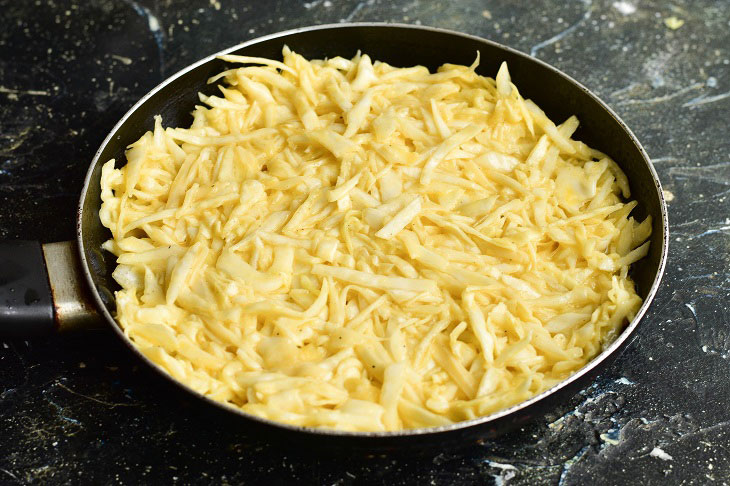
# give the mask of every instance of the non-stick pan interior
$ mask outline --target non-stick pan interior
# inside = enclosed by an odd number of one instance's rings
[[[473,37],[426,28],[377,24],[327,26],[277,35],[232,49],[230,53],[279,59],[284,45],[308,58],[319,58],[339,56],[350,58],[359,50],[378,60],[401,67],[421,64],[433,70],[445,63],[471,64],[480,51],[479,74],[494,77],[503,60],[508,63],[513,81],[525,98],[531,98],[557,123],[575,114],[582,124],[574,137],[612,156],[629,177],[632,195],[639,203],[633,214],[639,221],[650,214],[653,218],[653,231],[649,256],[633,266],[632,273],[639,295],[646,299],[652,292],[652,286],[662,267],[666,249],[663,204],[658,183],[643,151],[625,126],[593,96],[572,80],[549,66],[526,55]],[[161,114],[165,126],[189,126],[192,121],[191,113],[198,101],[198,91],[209,95],[217,92],[215,86],[206,84],[208,78],[231,66],[217,59],[209,59],[180,73],[159,87],[132,110],[114,130],[94,161],[82,199],[79,222],[80,243],[92,281],[110,314],[114,311],[113,291],[118,288],[111,276],[114,266],[114,258],[101,250],[101,244],[111,235],[99,222],[101,166],[110,159],[116,159],[118,167],[124,160],[125,147],[153,128],[153,116]],[[588,379],[596,371],[591,371],[581,378]]]

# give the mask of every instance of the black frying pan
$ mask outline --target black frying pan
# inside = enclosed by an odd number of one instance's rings
[[[430,27],[360,23],[317,26],[293,30],[252,40],[203,59],[169,78],[134,105],[107,136],[92,161],[81,193],[77,225],[78,254],[70,242],[43,245],[33,242],[7,242],[0,245],[0,335],[24,336],[106,322],[140,359],[156,369],[167,379],[173,380],[146,359],[124,335],[113,317],[115,307],[113,293],[118,288],[111,275],[115,265],[113,256],[103,251],[100,245],[111,236],[99,221],[101,167],[109,159],[124,160],[125,147],[153,128],[153,115],[161,114],[167,126],[189,126],[192,121],[191,113],[198,100],[198,91],[212,96],[217,89],[205,81],[226,68],[226,64],[214,56],[230,53],[278,59],[284,44],[308,58],[343,56],[350,59],[359,49],[373,58],[397,66],[424,65],[433,70],[444,63],[471,64],[478,50],[481,55],[480,74],[494,77],[501,62],[507,61],[513,81],[525,98],[531,98],[554,120],[559,122],[575,114],[582,123],[574,137],[608,154],[618,163],[629,178],[632,196],[640,202],[634,213],[638,220],[650,215],[654,218],[649,255],[632,267],[632,277],[644,302],[637,315],[613,344],[573,376],[549,390],[522,403],[489,416],[442,427],[390,432],[354,433],[283,425],[253,416],[205,397],[181,385],[189,393],[236,416],[250,428],[264,428],[266,433],[328,446],[380,450],[464,443],[492,437],[529,421],[586,385],[625,348],[657,291],[667,258],[668,228],[666,206],[656,173],[640,143],[613,111],[576,81],[552,67],[523,53],[477,37]]]

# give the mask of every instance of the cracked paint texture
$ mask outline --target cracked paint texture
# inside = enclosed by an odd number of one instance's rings
[[[603,0],[514,2],[505,0],[467,0],[460,2],[412,0],[234,2],[230,0],[177,2],[158,0],[19,2],[0,0],[4,21],[0,36],[0,239],[64,240],[73,238],[76,201],[88,163],[108,131],[134,102],[168,75],[213,52],[257,36],[305,25],[351,21],[389,21],[438,26],[486,37],[547,61],[580,81],[614,108],[644,144],[669,194],[671,244],[666,276],[656,299],[629,347],[591,386],[524,428],[479,445],[465,444],[462,449],[340,459],[302,454],[302,447],[271,444],[251,434],[245,425],[200,406],[145,368],[110,334],[102,332],[0,342],[0,484],[282,484],[484,484],[507,485],[558,484],[727,484],[730,480],[730,258],[730,9],[726,0],[674,1]]]

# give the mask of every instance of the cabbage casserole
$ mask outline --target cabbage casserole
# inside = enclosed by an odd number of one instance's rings
[[[470,67],[446,64],[433,73],[423,66],[397,68],[359,53],[351,60],[339,57],[310,61],[284,47],[283,62],[235,55],[220,56],[237,65],[209,80],[220,83],[217,97],[200,94],[191,128],[165,128],[157,116],[153,129],[128,147],[126,165],[110,160],[103,166],[101,220],[114,236],[103,245],[117,257],[116,318],[123,331],[142,353],[175,379],[202,394],[253,415],[281,423],[355,431],[384,431],[441,426],[487,415],[541,393],[577,371],[614,340],[642,303],[628,274],[630,265],[647,254],[652,220],[635,221],[627,177],[610,157],[571,138],[579,123],[574,116],[556,126],[536,104],[520,95],[503,63],[494,80],[475,73],[479,59]]]

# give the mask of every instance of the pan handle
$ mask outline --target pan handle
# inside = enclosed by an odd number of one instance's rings
[[[0,337],[20,337],[25,338],[51,334],[57,331],[66,331],[80,329],[101,328],[103,323],[93,304],[87,288],[80,278],[80,262],[73,242],[64,242],[43,244],[33,241],[0,241]]]

